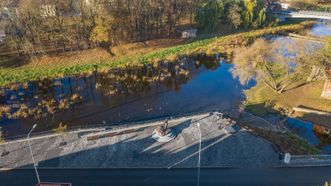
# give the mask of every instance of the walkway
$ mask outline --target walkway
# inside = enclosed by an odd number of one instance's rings
[[[297,11],[289,10],[287,11],[271,11],[275,14],[280,15],[278,16],[283,16],[287,18],[301,18],[318,19],[322,19],[331,20],[331,12],[327,12],[311,11],[301,11],[303,10]]]
[[[278,155],[273,149],[271,144],[264,139],[256,136],[238,126],[231,124],[228,120],[219,118],[215,115],[205,114],[203,115],[186,117],[170,121],[169,126],[177,133],[177,137],[172,141],[165,143],[159,143],[151,138],[152,133],[158,123],[151,123],[142,125],[141,127],[135,126],[135,128],[118,131],[112,130],[106,130],[102,132],[85,133],[69,133],[63,136],[55,136],[36,139],[31,141],[33,151],[40,167],[73,168],[146,168],[150,167],[157,168],[196,167],[198,154],[199,134],[197,123],[199,122],[201,126],[202,138],[202,152],[201,167],[233,167],[252,166],[256,167],[275,166],[279,165]],[[22,141],[17,143],[6,144],[5,149],[11,153],[4,157],[0,157],[0,167],[5,168],[12,168],[31,167],[31,159],[26,141]],[[67,141],[66,145],[62,146],[58,145],[63,141]],[[3,146],[0,146],[0,153],[4,150]],[[232,130],[227,130],[228,127],[232,127]]]
[[[323,154],[321,155],[291,155],[290,162],[287,166],[324,166],[331,166],[331,155]]]
[[[233,110],[233,111],[226,113],[227,114],[239,122],[243,124],[254,128],[258,128],[269,131],[278,132],[284,132],[284,130],[280,125],[274,124],[258,116],[256,116],[250,113],[242,111],[243,112],[241,112],[237,110]]]

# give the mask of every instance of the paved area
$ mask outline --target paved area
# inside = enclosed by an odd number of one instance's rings
[[[222,119],[215,115],[210,115],[206,114],[198,116],[181,118],[169,122],[169,127],[177,133],[177,137],[172,141],[165,143],[160,143],[151,138],[153,130],[162,123],[149,123],[132,128],[117,130],[107,130],[99,132],[69,133],[63,135],[32,139],[31,143],[33,151],[39,167],[74,168],[137,168],[160,167],[165,168],[188,167],[196,167],[197,163],[199,148],[199,131],[197,125],[198,121],[200,123],[202,138],[202,144],[201,167],[261,167],[278,166],[280,162],[276,153],[269,142],[262,138],[255,136],[236,125],[231,124],[228,120]],[[0,146],[0,152],[6,150],[10,152],[7,156],[0,157],[0,167],[5,168],[24,168],[31,167],[32,162],[27,143],[25,140],[19,142],[10,143],[4,146]],[[58,145],[64,140],[68,143],[62,146]],[[224,130],[230,126],[235,130]]]
[[[250,127],[264,129],[262,130],[277,132],[285,132],[285,130],[280,124],[280,119],[270,115],[271,116],[266,116],[266,118],[262,118],[254,115],[250,113],[242,111],[243,112],[241,112],[237,110],[231,110],[233,111],[226,113],[230,116],[234,118],[241,123],[246,125]]]

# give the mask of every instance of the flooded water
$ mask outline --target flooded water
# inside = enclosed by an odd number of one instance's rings
[[[158,118],[175,116],[197,112],[216,111],[224,111],[236,109],[245,98],[242,91],[255,85],[254,81],[245,86],[241,85],[239,81],[233,77],[229,70],[234,65],[226,63],[216,56],[201,55],[182,57],[174,62],[163,62],[152,65],[144,65],[140,67],[130,67],[100,72],[95,72],[78,77],[66,77],[54,80],[44,80],[0,89],[0,112],[2,116],[0,124],[6,136],[14,136],[26,134],[34,123],[38,124],[36,131],[50,130],[58,126],[60,122],[66,123],[69,128],[102,125],[112,125]],[[327,30],[331,28],[330,24],[317,24],[310,33],[317,36],[324,36],[331,33]],[[290,37],[277,37],[278,42],[291,42]]]
[[[234,79],[229,71],[232,65],[226,63],[215,56],[198,55],[193,57],[183,57],[175,62],[163,62],[157,65],[146,65],[136,68],[119,69],[101,73],[95,73],[81,77],[66,77],[61,79],[32,82],[26,85],[13,87],[2,90],[1,104],[10,107],[12,115],[7,116],[3,115],[3,119],[0,124],[3,128],[7,136],[26,134],[34,123],[38,123],[37,130],[42,131],[57,127],[60,122],[68,123],[68,127],[83,126],[89,126],[101,124],[116,124],[126,122],[137,121],[197,112],[236,109],[244,98],[242,90],[251,87],[254,83],[244,86]]]
[[[319,135],[313,130],[314,126],[312,123],[303,121],[297,119],[291,118],[289,118],[285,124],[290,130],[309,142],[309,143],[317,148],[322,150],[323,153],[331,153],[331,144],[330,140],[329,143],[326,138]]]
[[[323,37],[330,36],[331,34],[331,21],[322,21],[324,22],[320,21],[322,22],[317,23],[312,29],[309,33],[309,34],[314,36]]]
[[[322,150],[323,153],[331,153],[331,141],[329,140],[325,137],[317,134],[314,130],[314,124],[296,119],[291,118],[287,121],[286,125],[290,130],[298,135],[304,139],[309,143],[317,148]],[[324,21],[316,24],[309,33],[310,35],[320,37],[324,37],[331,36],[331,22],[329,21]],[[321,46],[323,45],[317,43],[311,42],[306,42],[307,45],[310,50],[312,50]],[[294,41],[289,41],[292,42]]]

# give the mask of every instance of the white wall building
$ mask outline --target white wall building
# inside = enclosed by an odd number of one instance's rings
[[[0,29],[0,43],[5,41],[6,37],[5,31],[2,29]]]
[[[197,29],[187,29],[189,30],[184,30],[181,35],[181,37],[185,39],[190,38],[195,38],[197,34]]]
[[[56,16],[56,9],[55,5],[47,4],[49,5],[41,5],[41,11],[40,9],[41,13],[41,16],[46,17],[51,17]]]
[[[282,8],[282,9],[287,10],[290,8],[290,5],[286,3],[280,3],[280,4]]]

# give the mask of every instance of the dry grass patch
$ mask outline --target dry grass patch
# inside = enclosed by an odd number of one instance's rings
[[[103,49],[99,48],[95,48],[95,49],[86,50],[82,51],[78,51],[65,53],[53,55],[47,55],[40,57],[36,57],[29,60],[26,64],[20,67],[36,68],[35,67],[41,68],[58,67],[66,67],[71,66],[77,64],[81,65],[82,64],[90,63],[94,63],[98,61],[104,61],[110,58],[112,56],[108,52]]]
[[[123,44],[113,47],[112,48],[112,52],[116,55],[114,56],[129,55],[136,55],[149,53],[159,49],[165,48],[185,43],[185,39],[174,38],[171,38],[167,39],[158,39],[150,40],[143,42],[139,42],[133,43]]]
[[[156,50],[184,43],[186,41],[182,39],[156,39],[150,41],[124,44],[117,46],[111,48],[113,55],[111,54],[104,49],[100,48],[96,48],[82,51],[76,51],[58,54],[51,55],[47,55],[40,57],[36,57],[29,60],[23,65],[17,68],[45,68],[64,67],[68,67],[72,66],[93,63],[103,63],[108,62],[112,60],[119,60],[124,57],[128,57],[132,56],[145,54],[156,51]]]
[[[280,94],[276,93],[268,87],[263,84],[259,84],[245,92],[247,96],[247,109],[259,115],[264,115],[268,113],[273,113],[282,109],[288,112],[294,107],[301,106],[323,111],[331,112],[331,100],[328,100],[321,97],[321,94],[323,89],[324,81],[318,81],[296,88],[292,89]]]

